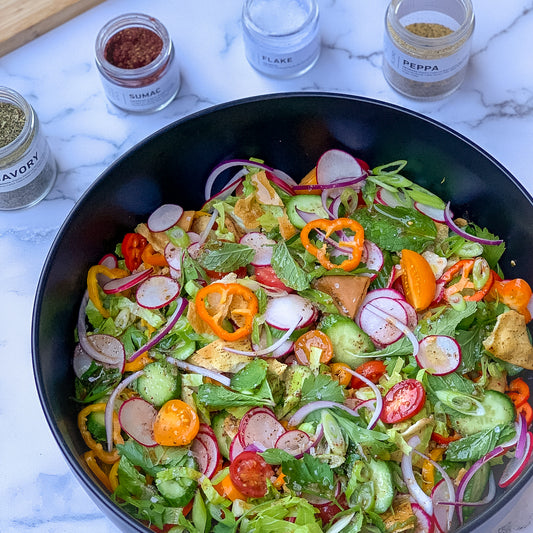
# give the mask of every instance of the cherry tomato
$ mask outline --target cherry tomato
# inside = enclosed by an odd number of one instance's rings
[[[339,384],[345,387],[349,385],[353,376],[345,369],[351,368],[347,364],[343,363],[333,363],[330,365],[330,370],[332,378],[339,382]]]
[[[356,372],[360,374],[376,384],[379,380],[386,372],[386,367],[384,363],[380,360],[371,360],[373,361],[368,361],[362,364],[356,368]],[[364,382],[355,376],[352,376],[351,381],[351,387],[355,389],[360,388],[366,386]]]
[[[406,379],[393,386],[384,397],[383,408],[380,418],[385,423],[394,424],[409,419],[418,413],[424,405],[426,397],[426,393],[422,383],[415,379]]]
[[[127,233],[124,237],[121,246],[121,252],[124,257],[126,266],[130,271],[136,270],[142,262],[142,253],[148,242],[145,237],[137,233]]]
[[[246,496],[254,498],[259,498],[265,496],[267,492],[267,479],[274,475],[272,468],[265,461],[262,457],[255,452],[249,451],[244,451],[237,456],[231,463],[229,469],[231,480],[237,489],[239,491]]]
[[[195,438],[198,433],[200,424],[198,415],[195,410],[182,400],[174,399],[165,403],[159,411],[154,422],[153,429],[154,440],[159,444],[167,446],[180,446],[189,444]]]
[[[531,314],[527,307],[532,297],[532,289],[526,281],[520,278],[508,280],[497,280],[493,283],[488,295],[490,300],[497,299],[512,309],[524,315],[527,324],[531,319]]]
[[[280,279],[275,272],[272,266],[268,265],[255,267],[255,277],[258,282],[267,286],[273,288],[284,290],[288,292],[293,292],[293,290],[285,285]]]
[[[337,502],[332,501],[326,504],[314,505],[314,506],[319,512],[320,517],[322,521],[323,526],[330,523],[335,516],[339,513],[348,508],[348,504],[345,496],[346,495],[342,494],[337,498]]]
[[[298,362],[302,365],[309,365],[310,363],[311,352],[312,348],[317,348],[321,350],[320,361],[321,363],[326,364],[333,358],[333,347],[330,339],[326,334],[319,330],[309,330],[297,339],[294,345],[294,352]]]
[[[506,393],[513,402],[516,408],[527,402],[530,396],[530,391],[529,387],[525,381],[521,378],[516,378],[510,382],[508,389]]]
[[[427,260],[421,255],[411,250],[405,249],[401,253],[400,265],[402,274],[401,275],[403,288],[407,301],[418,311],[426,309],[434,300],[436,289],[436,283],[435,276]]]

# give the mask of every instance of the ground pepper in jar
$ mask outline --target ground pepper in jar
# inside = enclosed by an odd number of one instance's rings
[[[105,47],[104,55],[107,61],[117,67],[127,69],[133,69],[142,67],[148,65],[158,57],[163,47],[163,40],[154,32],[148,28],[136,27],[130,27],[122,30],[113,35],[108,41]]]
[[[383,65],[383,73],[388,83],[396,90],[406,96],[421,100],[433,100],[447,96],[454,92],[463,82],[470,55],[471,39],[474,28],[474,15],[471,0],[399,0],[392,0],[387,10],[385,21]]]

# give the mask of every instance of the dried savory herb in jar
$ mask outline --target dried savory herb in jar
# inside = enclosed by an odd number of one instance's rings
[[[157,111],[165,107],[174,99],[180,88],[180,73],[175,57],[173,44],[165,27],[156,19],[147,15],[136,13],[130,13],[111,20],[101,29],[97,37],[95,46],[96,62],[107,98],[116,106],[127,111],[142,113]]]
[[[455,91],[463,82],[470,55],[471,41],[475,22],[471,0],[443,0],[436,2],[429,0],[392,0],[388,8],[385,20],[385,29],[383,71],[385,78],[394,89],[409,97],[422,100],[433,100],[447,96]]]
[[[37,115],[27,101],[18,93],[6,87],[0,87],[0,210],[11,210],[31,206],[43,199],[53,186],[57,173],[57,169],[55,161],[51,154],[48,144],[41,131]]]

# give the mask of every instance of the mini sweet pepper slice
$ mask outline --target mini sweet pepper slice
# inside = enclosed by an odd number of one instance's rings
[[[321,265],[330,270],[338,268],[347,271],[352,271],[358,266],[361,260],[364,242],[364,228],[356,221],[349,218],[338,218],[333,220],[323,219],[316,219],[311,221],[305,225],[300,234],[301,241],[306,250],[317,258]],[[328,241],[330,241],[330,236],[335,232],[343,232],[341,238],[346,240],[341,240],[337,243],[330,242],[330,247],[333,246],[346,251],[346,255],[351,256],[337,265],[331,261],[328,251]],[[311,241],[309,236],[312,231],[318,232],[319,238],[323,239],[323,245],[319,248]],[[353,237],[349,238],[343,231],[350,230],[353,232]]]
[[[128,275],[127,271],[117,268],[109,268],[103,265],[99,264],[91,267],[88,272],[87,277],[87,282],[88,294],[91,301],[104,318],[108,318],[110,315],[107,309],[104,308],[100,297],[98,274],[103,275],[111,279],[122,278]]]
[[[258,300],[254,293],[248,288],[238,283],[226,283],[216,282],[203,287],[197,294],[195,303],[198,314],[203,321],[207,323],[218,337],[226,341],[234,341],[244,338],[252,332],[253,320],[258,310]],[[231,320],[236,326],[234,331],[230,331],[223,326],[226,319]]]

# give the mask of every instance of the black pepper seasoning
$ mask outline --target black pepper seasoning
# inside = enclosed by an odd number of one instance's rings
[[[39,121],[33,109],[21,95],[7,87],[0,87],[0,210],[11,210],[31,206],[43,199],[53,186],[57,173],[56,163],[51,154],[47,141],[41,133]]]

